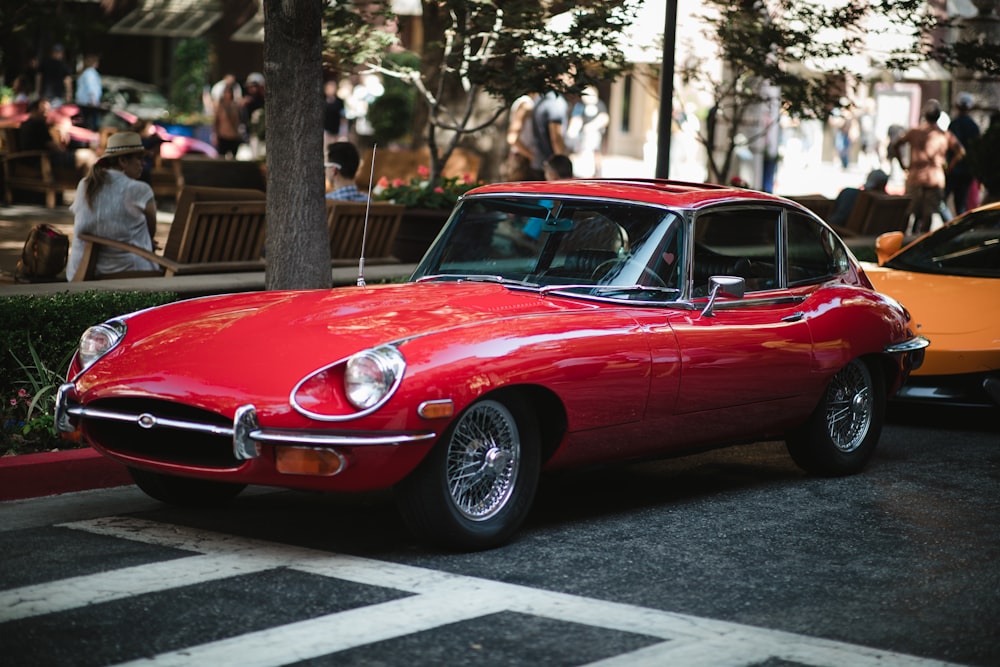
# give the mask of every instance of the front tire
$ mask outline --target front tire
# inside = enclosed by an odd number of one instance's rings
[[[797,465],[807,472],[824,476],[841,476],[855,473],[864,468],[877,446],[884,419],[886,398],[883,377],[862,360],[856,359],[850,362],[832,378],[818,406],[805,424],[789,434],[786,443],[788,451]]]
[[[212,507],[224,504],[242,492],[246,485],[211,481],[167,475],[129,467],[129,472],[138,487],[148,495],[155,499],[168,504],[186,507]]]
[[[540,445],[539,430],[534,416],[522,400],[512,397],[502,401],[487,399],[472,404],[452,424],[419,467],[396,486],[395,495],[400,514],[415,536],[439,545],[458,550],[477,550],[491,548],[505,543],[521,525],[529,512],[538,483],[540,467]]]

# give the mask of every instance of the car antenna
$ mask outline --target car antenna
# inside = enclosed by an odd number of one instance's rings
[[[374,166],[377,148],[377,144],[373,145],[369,182],[368,195],[366,206],[360,257],[359,262],[357,284],[358,287],[365,287],[366,283],[363,275],[364,271],[365,249],[369,216],[372,194]]]

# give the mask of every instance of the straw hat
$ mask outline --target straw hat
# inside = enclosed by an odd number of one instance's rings
[[[101,159],[116,157],[136,153],[143,153],[145,149],[142,144],[140,136],[134,132],[116,132],[108,138],[107,145]]]

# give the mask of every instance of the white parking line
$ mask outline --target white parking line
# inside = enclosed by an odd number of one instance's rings
[[[68,528],[189,551],[198,555],[0,592],[0,621],[60,611],[134,595],[275,568],[289,568],[307,573],[413,593],[410,597],[374,604],[157,655],[125,665],[173,665],[238,663],[265,667],[309,659],[490,614],[507,611],[659,638],[659,643],[593,663],[605,667],[681,664],[688,666],[736,667],[757,664],[772,658],[819,667],[861,666],[898,667],[933,667],[947,663],[799,635],[430,570],[417,567],[244,538],[127,517],[112,517],[62,524]]]

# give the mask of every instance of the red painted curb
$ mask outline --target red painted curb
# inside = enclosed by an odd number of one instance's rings
[[[0,501],[38,497],[91,489],[104,488],[133,484],[125,466],[101,455],[90,447],[78,449],[0,457]]]

